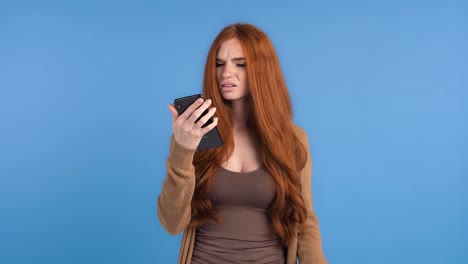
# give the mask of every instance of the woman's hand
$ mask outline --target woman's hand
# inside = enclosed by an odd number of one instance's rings
[[[198,146],[203,136],[218,124],[218,118],[214,118],[212,123],[203,128],[202,127],[214,114],[216,111],[215,107],[210,108],[207,114],[195,123],[195,122],[210,105],[212,101],[209,99],[205,101],[201,98],[199,98],[191,105],[179,116],[175,107],[171,104],[167,106],[171,112],[173,121],[172,128],[173,126],[173,133],[176,141],[183,146],[189,149],[196,149]]]

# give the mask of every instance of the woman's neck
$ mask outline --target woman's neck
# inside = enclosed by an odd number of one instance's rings
[[[242,130],[246,130],[248,128],[247,123],[248,116],[248,112],[250,108],[250,104],[249,106],[250,100],[247,98],[242,98],[242,99],[231,101],[231,118],[233,130],[238,131]]]

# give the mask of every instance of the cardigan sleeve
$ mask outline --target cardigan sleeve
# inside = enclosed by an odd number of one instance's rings
[[[189,225],[191,218],[191,202],[195,187],[195,172],[193,164],[193,157],[196,150],[188,149],[178,143],[173,136],[171,138],[169,156],[166,161],[166,165],[167,169],[165,178],[162,189],[157,201],[158,207],[158,215],[160,222],[166,231],[173,235],[176,235],[183,231]]]
[[[307,211],[307,218],[305,223],[305,227],[303,232],[298,233],[298,238],[297,253],[300,264],[326,264],[328,263],[324,256],[322,246],[321,236],[320,233],[318,219],[313,210],[312,194],[311,189],[312,162],[307,135],[302,128],[296,127],[298,137],[299,137],[307,152],[307,159],[306,164],[301,173],[301,180],[302,194]]]

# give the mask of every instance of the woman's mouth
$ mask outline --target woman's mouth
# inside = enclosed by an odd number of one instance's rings
[[[235,89],[238,86],[232,83],[224,83],[220,85],[222,86],[221,87],[223,91],[231,91]]]

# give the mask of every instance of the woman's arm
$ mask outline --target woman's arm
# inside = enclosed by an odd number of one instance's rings
[[[188,149],[178,143],[172,135],[170,146],[170,154],[166,161],[167,170],[161,193],[158,199],[158,216],[161,223],[165,230],[171,234],[176,235],[184,230],[190,222],[191,216],[191,202],[195,186],[195,180],[194,167],[192,163],[195,150]]]
[[[312,194],[311,189],[312,163],[307,134],[305,132],[302,128],[297,127],[297,135],[306,149],[307,153],[307,162],[301,173],[302,194],[307,211],[307,219],[306,219],[304,231],[298,234],[298,249],[297,254],[299,259],[299,263],[304,264],[324,264],[328,263],[324,256],[322,246],[321,236],[320,233],[318,219],[313,210]]]
[[[193,164],[193,157],[203,135],[207,133],[217,125],[217,118],[210,124],[203,128],[202,126],[212,117],[217,108],[211,108],[206,115],[199,119],[202,114],[211,104],[211,100],[204,101],[200,98],[193,103],[180,115],[173,105],[167,105],[172,115],[172,121],[173,135],[171,139],[169,156],[166,161],[167,171],[161,194],[158,199],[158,216],[163,227],[171,234],[175,235],[183,231],[189,225],[191,218],[191,201],[193,196],[195,185],[195,172]]]

